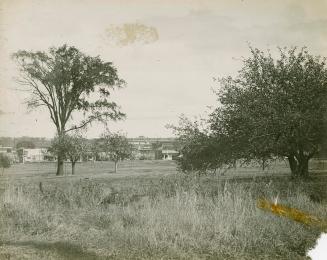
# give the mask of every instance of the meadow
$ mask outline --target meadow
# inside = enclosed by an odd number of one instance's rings
[[[257,198],[264,198],[272,200],[278,195],[281,204],[297,208],[323,219],[327,219],[327,178],[322,163],[312,163],[311,168],[314,177],[308,181],[290,180],[287,165],[281,163],[263,171],[258,167],[246,167],[229,170],[219,174],[202,176],[194,174],[185,175],[177,171],[175,163],[171,161],[126,161],[120,165],[118,173],[113,173],[113,164],[109,162],[81,163],[77,166],[75,177],[70,175],[69,163],[65,167],[67,176],[55,177],[55,163],[29,164],[18,164],[7,170],[0,180],[0,259],[306,259],[306,251],[313,246],[321,231],[265,212],[256,207]]]

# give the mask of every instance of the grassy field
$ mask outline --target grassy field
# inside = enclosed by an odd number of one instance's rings
[[[271,199],[278,195],[280,203],[301,209],[323,219],[327,219],[326,185],[327,179],[321,170],[321,166],[313,164],[311,168],[316,177],[307,182],[289,181],[287,165],[280,164],[263,172],[260,168],[250,167],[225,172],[224,176],[216,175],[201,176],[177,174],[175,162],[163,161],[127,161],[122,163],[117,174],[113,173],[113,164],[107,162],[83,163],[77,165],[76,176],[54,177],[55,167],[54,163],[15,165],[0,177],[1,191],[0,200],[0,259],[306,259],[305,252],[314,245],[320,231],[286,219],[278,217],[262,211],[256,207],[257,199],[263,197]],[[69,174],[69,164],[65,170]]]

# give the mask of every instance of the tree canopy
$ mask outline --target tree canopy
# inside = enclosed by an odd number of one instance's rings
[[[82,159],[82,157],[86,155],[88,151],[88,146],[85,138],[80,134],[75,132],[75,133],[69,135],[67,134],[59,136],[57,136],[52,140],[51,145],[50,151],[54,154],[56,155],[60,153],[64,159],[68,159],[71,162],[72,166],[72,175],[76,174],[75,173],[75,168],[76,162],[77,162]]]
[[[327,80],[326,59],[319,56],[314,56],[309,53],[306,48],[279,48],[279,53],[277,57],[273,56],[270,52],[264,52],[254,48],[250,48],[251,56],[243,60],[243,66],[236,77],[227,77],[219,80],[220,84],[216,91],[218,99],[218,105],[211,114],[208,121],[209,126],[207,130],[209,142],[218,144],[215,149],[218,157],[234,159],[226,161],[241,160],[245,161],[256,160],[265,160],[277,158],[287,158],[293,175],[304,177],[308,175],[308,161],[320,150],[327,132]]]
[[[21,74],[18,81],[30,90],[31,95],[28,101],[28,106],[33,109],[37,107],[44,106],[48,109],[51,119],[55,125],[59,133],[66,132],[84,127],[91,122],[98,120],[103,121],[109,119],[119,119],[125,115],[120,112],[117,103],[109,101],[110,91],[125,84],[123,80],[118,77],[117,70],[111,62],[104,62],[98,56],[94,57],[88,56],[72,46],[63,45],[57,48],[53,47],[49,49],[49,52],[38,52],[18,51],[12,55],[18,64]],[[85,117],[83,121],[67,128],[67,124],[72,118],[75,111],[80,111],[84,113]]]
[[[20,71],[20,76],[17,81],[28,89],[30,93],[30,97],[27,103],[29,108],[33,109],[44,106],[48,110],[50,117],[56,128],[59,136],[70,131],[85,128],[94,121],[107,122],[107,120],[118,120],[124,117],[117,104],[110,100],[110,94],[113,89],[122,87],[125,83],[118,75],[117,70],[111,62],[105,62],[97,56],[96,57],[88,56],[72,46],[63,45],[57,48],[53,47],[47,52],[38,51],[34,52],[21,50],[13,54],[13,58],[18,64]],[[71,119],[78,113],[82,115],[83,119],[79,122],[74,124]],[[58,153],[58,167],[57,174],[62,174],[62,159]]]
[[[107,132],[102,135],[103,141],[103,149],[109,158],[110,160],[114,161],[115,165],[115,173],[117,170],[117,166],[119,161],[122,161],[126,159],[130,159],[132,156],[132,146],[128,141],[127,137],[121,133],[117,132],[118,133]]]

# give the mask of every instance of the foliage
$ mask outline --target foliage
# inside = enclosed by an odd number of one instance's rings
[[[35,145],[33,141],[27,140],[21,140],[23,141],[19,141],[16,145],[16,149],[23,148],[31,149],[35,148]]]
[[[67,141],[66,139],[68,148],[67,151],[67,155],[70,161],[72,162],[76,162],[82,158],[87,153],[88,149],[87,144],[85,139],[82,135],[78,134],[76,134],[68,136]]]
[[[169,128],[173,129],[174,132],[178,137],[177,145],[182,156],[178,158],[177,162],[180,170],[184,172],[189,171],[205,172],[208,170],[214,170],[232,162],[234,162],[232,154],[223,135],[215,136],[209,130],[206,122],[196,120],[192,122],[191,120],[182,115],[180,118],[178,126],[169,125]]]
[[[100,160],[100,158],[99,154],[102,150],[102,145],[103,147],[101,140],[102,139],[94,139],[89,145],[89,150],[92,155],[96,161]]]
[[[306,48],[299,49],[295,48],[286,49],[279,49],[279,57],[274,59],[270,52],[265,53],[257,49],[251,48],[251,57],[244,59],[242,68],[236,78],[227,77],[220,81],[222,88],[217,92],[220,105],[210,116],[210,127],[213,132],[227,136],[231,146],[236,153],[238,158],[247,160],[252,159],[279,157],[288,157],[292,174],[304,177],[308,175],[308,160],[321,149],[321,145],[326,132],[327,120],[327,74],[325,58],[317,57],[310,55]]]
[[[277,194],[281,203],[309,212],[319,218],[327,219],[326,205],[312,202],[301,186],[283,179],[248,181],[217,181],[216,177],[197,177],[174,174],[160,178],[145,176],[136,178],[132,175],[127,178],[101,178],[101,182],[83,179],[78,181],[75,177],[70,183],[51,178],[44,187],[44,192],[40,193],[33,183],[27,181],[23,183],[12,183],[6,187],[0,199],[0,237],[2,241],[19,241],[23,236],[28,242],[20,252],[19,246],[2,244],[1,250],[16,259],[23,257],[34,259],[105,259],[114,251],[114,259],[290,259],[306,259],[305,252],[315,244],[320,232],[284,218],[281,218],[257,209],[256,202],[259,195],[268,198]],[[42,236],[41,250],[33,250],[35,244],[39,242]],[[59,248],[53,241],[59,240],[67,246]],[[317,182],[311,182],[312,190],[316,189]],[[321,186],[326,185],[322,178]],[[309,182],[304,183],[307,187]]]
[[[267,161],[287,157],[293,176],[308,177],[308,162],[321,148],[327,132],[327,74],[325,58],[317,57],[310,55],[306,48],[299,49],[295,48],[285,49],[279,48],[279,56],[275,59],[270,52],[265,53],[257,49],[250,48],[251,56],[243,60],[243,66],[236,77],[228,77],[220,80],[220,87],[216,92],[218,99],[218,106],[210,115],[207,122],[209,126],[201,128],[198,122],[192,122],[182,119],[179,126],[175,127],[176,132],[183,144],[182,152],[183,158],[180,164],[183,169],[190,169],[203,170],[218,167],[224,164],[232,164],[237,160],[247,163],[253,160],[261,161],[264,167]]]
[[[74,133],[73,135],[67,135],[69,134],[58,136],[56,136],[52,141],[51,145],[50,152],[56,155],[60,153],[63,159],[69,159],[72,164],[72,174],[74,174],[74,169],[75,163],[81,159],[88,151],[88,147],[85,139],[82,135],[78,133]]]
[[[64,158],[68,159],[72,162],[76,162],[87,153],[87,144],[85,138],[80,134],[76,133],[72,135],[68,135],[56,136],[52,141],[50,150],[53,154],[57,154],[60,153],[64,155]]]
[[[153,152],[154,150],[155,155],[155,159],[161,159],[163,158],[162,151],[163,144],[161,142],[157,141],[151,144],[152,148]]]
[[[18,82],[27,88],[30,93],[30,98],[28,101],[28,107],[34,109],[42,106],[46,107],[49,112],[50,118],[56,127],[58,135],[62,135],[72,130],[84,128],[96,120],[105,123],[109,120],[118,120],[124,117],[117,104],[109,100],[110,92],[116,88],[120,88],[125,84],[123,80],[118,77],[117,70],[111,62],[104,62],[97,56],[95,57],[89,56],[81,52],[76,48],[71,46],[64,45],[57,48],[53,47],[47,52],[35,51],[19,51],[13,54],[13,58],[18,64],[21,73]],[[83,120],[77,124],[72,124],[68,125],[75,114],[83,115]],[[58,165],[57,174],[62,175],[62,159],[60,154],[58,154]]]
[[[123,161],[123,160],[132,158],[132,147],[131,143],[130,145],[126,136],[118,132],[116,133],[112,133],[108,131],[102,135],[103,141],[103,149],[109,158],[111,160],[115,162],[115,172],[117,165],[118,161]]]
[[[9,157],[6,155],[2,153],[0,153],[0,167],[2,168],[2,172],[3,172],[5,168],[9,168],[11,166],[11,162]]]
[[[19,51],[13,54],[13,58],[17,61],[20,69],[21,75],[19,82],[30,89],[31,96],[28,104],[30,108],[35,108],[41,106],[46,106],[49,111],[51,119],[56,126],[59,133],[66,132],[79,128],[83,128],[88,124],[96,120],[103,121],[107,119],[120,119],[123,115],[118,109],[117,103],[109,102],[110,91],[116,87],[120,87],[124,85],[124,81],[118,77],[116,68],[109,62],[104,62],[98,57],[87,56],[76,48],[71,46],[64,45],[57,48],[54,47],[50,48],[48,53],[39,51],[35,52]],[[66,130],[66,124],[71,120],[74,111],[81,111],[88,115],[81,123]]]

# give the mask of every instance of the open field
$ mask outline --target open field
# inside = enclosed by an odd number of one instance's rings
[[[321,170],[321,166],[313,164],[311,169],[315,169],[316,177],[305,183],[297,181],[289,181],[287,167],[281,164],[263,173],[259,168],[249,167],[226,172],[224,176],[210,175],[201,177],[197,176],[178,174],[174,162],[168,161],[127,161],[121,164],[118,174],[113,174],[113,164],[107,162],[85,163],[77,165],[76,176],[54,177],[55,163],[15,165],[0,177],[2,191],[0,197],[0,259],[305,259],[305,251],[314,245],[320,231],[286,219],[273,216],[256,208],[256,199],[263,197],[273,199],[278,193],[280,203],[301,209],[323,219],[327,219],[327,199],[326,189],[327,179]],[[270,173],[278,173],[274,179]],[[65,167],[69,174],[69,164]],[[234,175],[239,178],[230,179]]]

